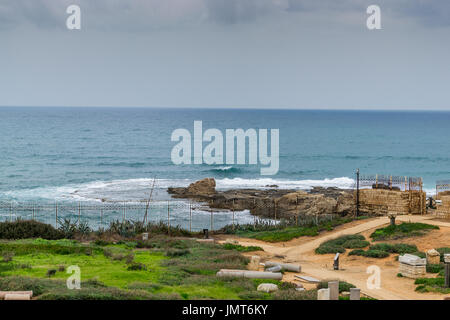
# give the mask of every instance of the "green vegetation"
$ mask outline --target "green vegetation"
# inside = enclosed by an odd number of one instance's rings
[[[441,273],[445,268],[444,264],[427,264],[426,267],[426,272],[431,273]]]
[[[345,292],[349,292],[350,290],[350,288],[356,288],[356,286],[350,283],[348,283],[344,281],[339,281],[339,293]],[[324,289],[328,288],[328,282],[333,280],[323,280],[317,284],[317,289]]]
[[[314,251],[318,254],[339,253],[344,253],[348,249],[363,248],[368,246],[369,242],[365,240],[364,236],[360,235],[346,235],[341,237],[324,242]]]
[[[450,293],[450,288],[445,288],[445,278],[440,276],[436,278],[419,278],[415,280],[415,284],[418,285],[415,290],[422,293],[431,292],[435,292],[439,293],[448,294]]]
[[[381,243],[373,245],[372,245],[368,248],[371,250],[377,250],[386,252],[399,254],[412,253],[417,252],[418,250],[416,245],[404,244],[400,243],[396,244]]]
[[[64,237],[64,234],[50,225],[35,221],[23,221],[20,220],[12,222],[0,222],[0,239],[13,239],[40,238],[52,240],[55,239],[60,239]]]
[[[231,279],[222,279],[215,276],[216,272],[222,268],[237,269],[244,269],[249,260],[239,250],[250,250],[245,247],[235,247],[202,243],[186,238],[169,238],[165,236],[158,236],[145,241],[119,241],[115,243],[108,241],[94,241],[88,244],[73,240],[53,240],[35,239],[8,241],[0,241],[0,252],[10,252],[8,261],[0,262],[0,290],[32,290],[37,298],[54,300],[103,299],[137,300],[142,299],[315,299],[316,295],[312,291],[301,292],[295,291],[294,286],[277,281],[257,280],[237,278]],[[65,270],[73,264],[81,268],[82,290],[67,290],[65,281],[69,275]],[[263,282],[271,282],[279,285],[280,291],[270,294],[257,292],[256,287]]]
[[[317,223],[310,221],[299,226],[295,225],[282,223],[275,225],[262,223],[242,225],[226,226],[216,233],[235,234],[244,237],[270,242],[279,242],[288,241],[298,237],[307,236],[311,237],[316,236],[323,231],[330,231],[340,225],[351,222],[355,220],[361,220],[369,217],[361,216],[357,218],[353,217],[340,217],[330,220],[322,220]]]
[[[236,244],[227,243],[223,245],[223,248],[229,250],[235,250],[241,252],[247,252],[260,251],[264,251],[261,247],[255,246],[244,246]]]
[[[366,251],[365,250],[357,249],[359,250],[354,250],[349,253],[349,255],[364,256],[364,257],[377,258],[385,258],[389,256],[389,253],[384,251],[370,249]]]
[[[380,244],[371,245],[368,250],[354,250],[349,253],[349,255],[353,255],[374,258],[384,258],[388,257],[391,253],[402,254],[409,253],[414,254],[412,253],[417,253],[418,248],[414,245],[404,244],[400,244],[402,243],[397,244],[379,243]]]
[[[439,227],[432,225],[421,223],[400,223],[402,224],[392,226],[392,225],[387,227],[378,229],[373,233],[369,236],[375,241],[388,240],[392,240],[410,237],[421,236],[430,230],[439,229]]]

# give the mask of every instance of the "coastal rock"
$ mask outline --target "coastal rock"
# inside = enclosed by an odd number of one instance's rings
[[[215,191],[215,180],[211,178],[207,178],[193,183],[186,188],[168,188],[168,192],[175,198],[189,198],[207,202],[210,208],[232,210],[240,211],[245,210],[249,210],[253,215],[271,218],[292,218],[297,216],[308,215],[336,214],[343,215],[353,214],[355,209],[355,203],[353,191],[347,190],[343,190],[335,188],[314,188],[308,192],[301,190],[271,189],[235,189],[223,191]]]
[[[216,183],[214,178],[206,178],[201,180],[200,180],[190,184],[187,188],[173,187],[168,187],[168,193],[173,195],[173,197],[178,198],[194,198],[198,199],[207,198],[212,195],[216,193],[215,186],[216,188]]]

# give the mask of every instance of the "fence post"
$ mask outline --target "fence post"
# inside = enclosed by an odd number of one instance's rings
[[[191,200],[189,204],[190,214],[190,218],[189,227],[189,231],[192,232],[192,204]]]
[[[356,203],[356,217],[358,217],[360,213],[360,190],[359,192],[360,186],[360,172],[359,167],[356,172],[357,180],[357,186]]]
[[[100,213],[101,222],[100,225],[101,227],[103,224],[103,208],[101,208]]]
[[[12,202],[10,202],[10,222],[12,222]]]
[[[168,217],[168,234],[170,237],[170,203],[171,202],[167,201],[167,205]]]
[[[34,220],[35,212],[35,203],[33,202],[32,216],[32,220]]]
[[[80,224],[81,216],[81,202],[79,202],[78,211],[78,224]]]
[[[277,218],[277,208],[275,200],[273,200],[274,204],[274,217],[276,221]]]
[[[233,201],[232,214],[232,221],[233,231],[235,228],[235,200],[233,197]]]
[[[211,223],[210,230],[213,231],[213,213],[212,209],[210,209],[211,221],[210,220]]]
[[[55,202],[55,228],[57,228],[58,222],[58,204],[56,200]]]

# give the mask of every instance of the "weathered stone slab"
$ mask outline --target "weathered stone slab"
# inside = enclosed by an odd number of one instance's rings
[[[350,288],[350,300],[360,300],[360,298],[361,290],[358,288]]]
[[[308,282],[314,283],[318,283],[321,281],[317,279],[312,277],[306,276],[301,276],[295,275],[295,277],[301,280]]]
[[[330,289],[326,288],[328,289],[319,289],[318,291],[318,295],[317,300],[330,300]]]
[[[446,263],[450,263],[450,254],[444,254],[444,262]]]
[[[339,281],[331,281],[329,282],[328,283],[328,288],[330,291],[330,300],[339,300]]]
[[[33,295],[33,291],[0,291],[0,299],[5,299],[5,296],[8,294],[22,294],[29,295],[31,298]]]
[[[6,294],[4,298],[4,300],[31,300],[31,296],[28,294]]]
[[[257,291],[269,293],[274,292],[278,290],[278,286],[276,284],[266,283],[262,283],[257,287]]]
[[[417,256],[409,254],[399,255],[399,262],[405,264],[416,266],[426,265],[426,260],[425,258],[421,258]]]

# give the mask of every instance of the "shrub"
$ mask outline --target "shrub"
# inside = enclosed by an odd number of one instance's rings
[[[169,257],[175,257],[184,256],[190,253],[190,250],[188,249],[168,249],[167,251],[166,249],[165,255]]]
[[[14,252],[10,251],[5,251],[1,253],[2,258],[2,262],[6,262],[5,263],[12,261],[14,254]]]
[[[341,237],[323,242],[315,251],[317,254],[338,253],[344,253],[346,248],[348,249],[359,248],[363,248],[369,245],[369,242],[365,240],[364,236],[360,235],[346,235]]]
[[[223,245],[223,248],[229,250],[236,250],[240,252],[245,252],[260,251],[264,251],[261,247],[255,246],[244,246],[237,244],[236,244],[227,243]]]
[[[358,249],[350,252],[349,255],[353,255],[360,256],[375,258],[384,258],[389,256],[389,253],[384,251],[378,250],[370,249],[366,251],[359,249]]]
[[[147,266],[144,264],[136,262],[132,262],[128,267],[127,270],[136,271],[141,271],[141,270],[145,271],[147,270]]]
[[[446,268],[444,266],[443,264],[427,264],[426,267],[426,272],[431,273],[439,273]]]
[[[271,298],[274,300],[317,300],[317,290],[310,290],[298,291],[294,289],[290,289],[286,290],[279,290],[273,293]]]
[[[418,252],[418,250],[416,245],[405,244],[401,244],[401,243],[397,244],[379,243],[380,244],[371,245],[369,249],[372,250],[384,251],[384,252],[401,254]]]
[[[67,268],[63,265],[59,265],[58,267],[58,271],[60,272],[64,272],[66,269]]]
[[[405,223],[407,222],[397,225],[391,225],[387,227],[378,229],[369,236],[375,241],[385,240],[392,239],[392,240],[404,238],[424,235],[426,231],[435,229],[439,229],[439,227],[432,225],[421,223]]]
[[[47,269],[46,276],[50,278],[51,277],[55,275],[57,271],[56,269],[49,269],[48,271]]]
[[[12,222],[0,222],[0,239],[18,239],[37,238],[41,238],[51,240],[61,239],[64,238],[64,234],[50,225],[35,221],[31,220],[20,220]]]

